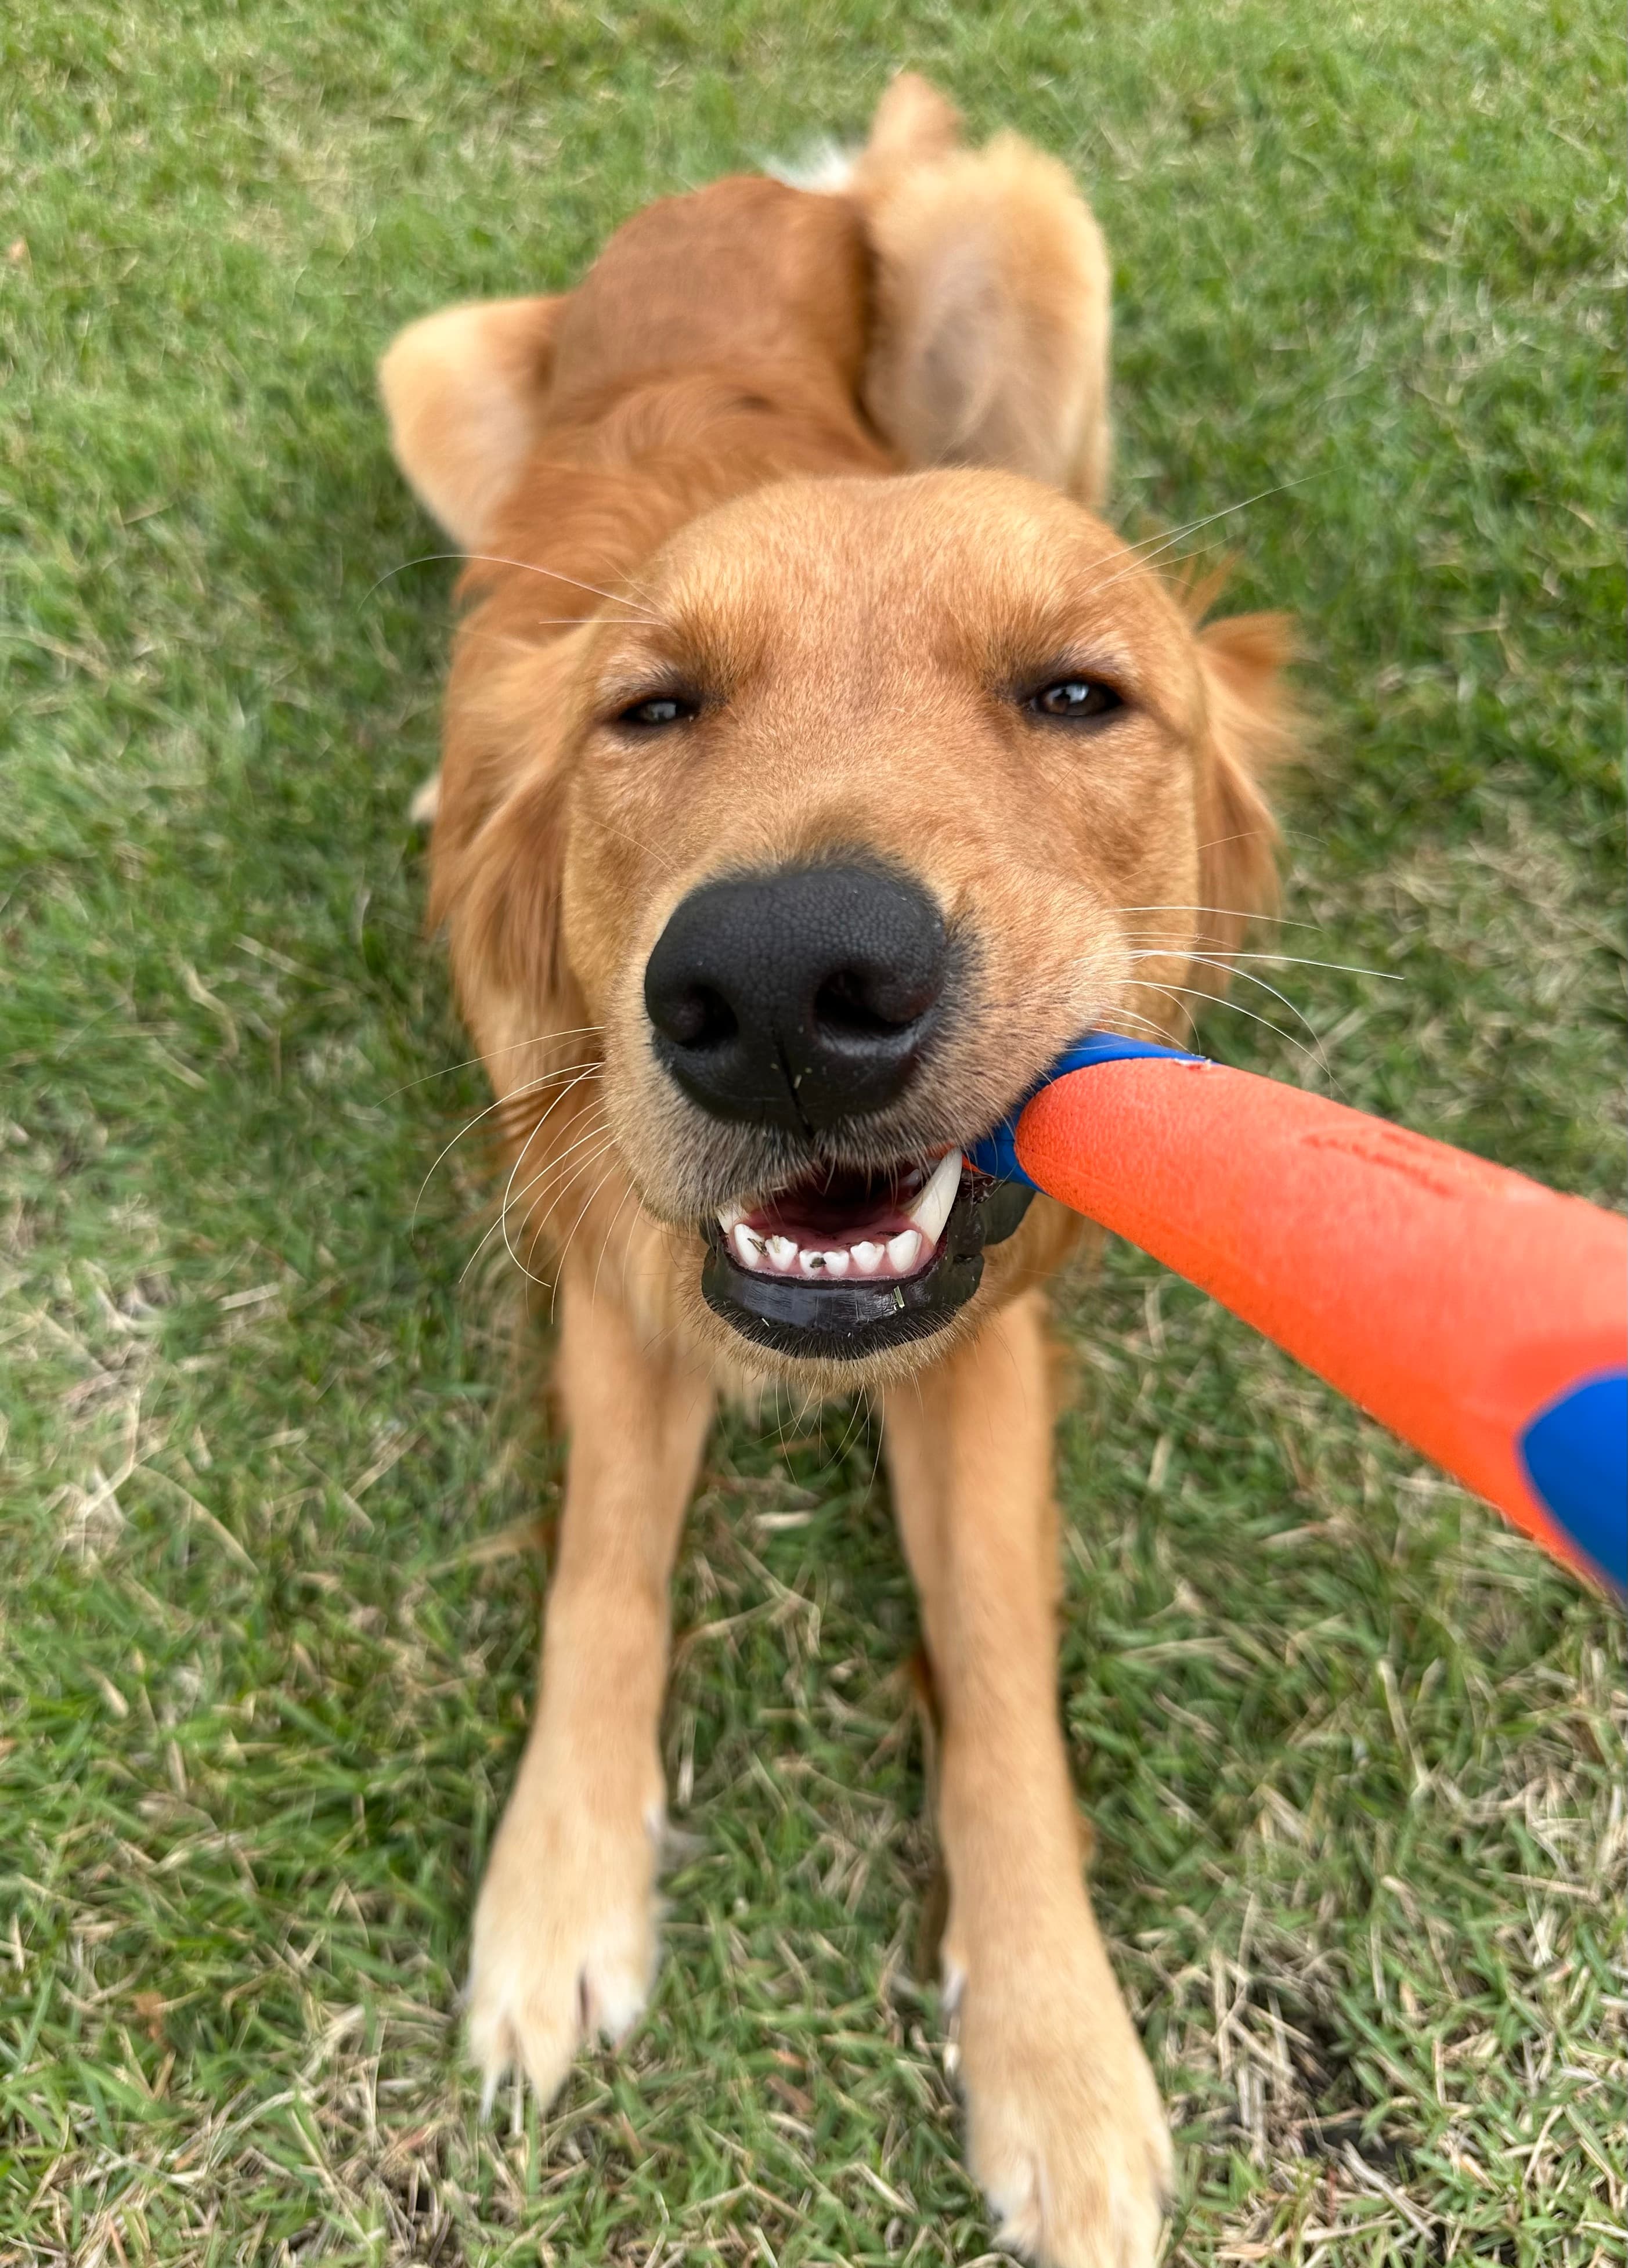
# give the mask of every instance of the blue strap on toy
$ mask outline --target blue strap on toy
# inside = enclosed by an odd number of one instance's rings
[[[1010,1114],[967,1154],[975,1169],[998,1181],[1016,1182],[1031,1189],[1038,1188],[1019,1161],[1015,1145],[1016,1126],[1030,1100],[1044,1087],[1071,1072],[1101,1064],[1130,1058],[1153,1057],[1195,1064],[1207,1059],[1185,1051],[1101,1030],[1088,1033],[1064,1051],[1030,1087]]]

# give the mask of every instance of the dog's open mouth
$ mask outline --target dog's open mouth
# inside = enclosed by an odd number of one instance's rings
[[[983,1248],[1013,1233],[1033,1193],[1012,1184],[993,1182],[970,1167],[957,1149],[873,1174],[836,1168],[816,1170],[753,1206],[726,1206],[704,1225],[708,1246],[702,1290],[711,1308],[752,1342],[796,1358],[853,1360],[934,1334],[971,1298],[982,1277]]]

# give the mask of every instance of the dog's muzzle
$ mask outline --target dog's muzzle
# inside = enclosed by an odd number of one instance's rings
[[[748,1340],[785,1357],[851,1363],[937,1334],[971,1298],[983,1278],[984,1249],[1015,1233],[1035,1193],[1028,1187],[991,1180],[967,1166],[959,1152],[951,1152],[930,1167],[903,1167],[887,1175],[813,1174],[749,1211],[730,1206],[707,1222],[702,1291],[710,1307]]]

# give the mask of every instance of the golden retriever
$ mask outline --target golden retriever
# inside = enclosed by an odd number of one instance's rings
[[[490,1072],[506,1154],[503,1229],[518,1260],[556,1280],[569,1474],[534,1723],[475,1914],[468,2037],[489,2093],[514,2065],[549,2099],[585,2039],[634,2021],[654,1973],[668,1578],[717,1397],[777,1380],[812,1392],[873,1389],[941,1723],[937,1814],[949,1886],[942,1997],[957,2026],[971,2166],[1011,2243],[1078,2268],[1152,2262],[1168,2192],[1170,2150],[1153,2077],[1111,1974],[1088,1899],[1056,1690],[1057,1531],[1050,1476],[1053,1408],[1041,1286],[1085,1232],[1072,1215],[976,1175],[963,1156],[1085,1027],[1167,1033],[1176,987],[1210,987],[1272,882],[1272,828],[1258,781],[1285,735],[1275,619],[1196,624],[1182,600],[1096,516],[1108,475],[1109,268],[1097,227],[1061,166],[1010,135],[969,151],[943,98],[902,77],[840,187],[731,178],[636,216],[571,293],[450,309],[405,331],[379,373],[397,458],[414,490],[468,558],[433,814],[431,919],[446,931],[459,1002]]]

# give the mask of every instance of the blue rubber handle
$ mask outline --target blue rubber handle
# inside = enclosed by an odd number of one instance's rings
[[[1072,1071],[1105,1063],[1132,1058],[1154,1057],[1191,1064],[1206,1060],[1190,1052],[1101,1031],[1087,1033],[1058,1057],[1003,1121],[967,1154],[975,1169],[1001,1182],[1014,1182],[1032,1189],[1038,1188],[1019,1162],[1015,1144],[1017,1123],[1028,1102],[1044,1087]]]

